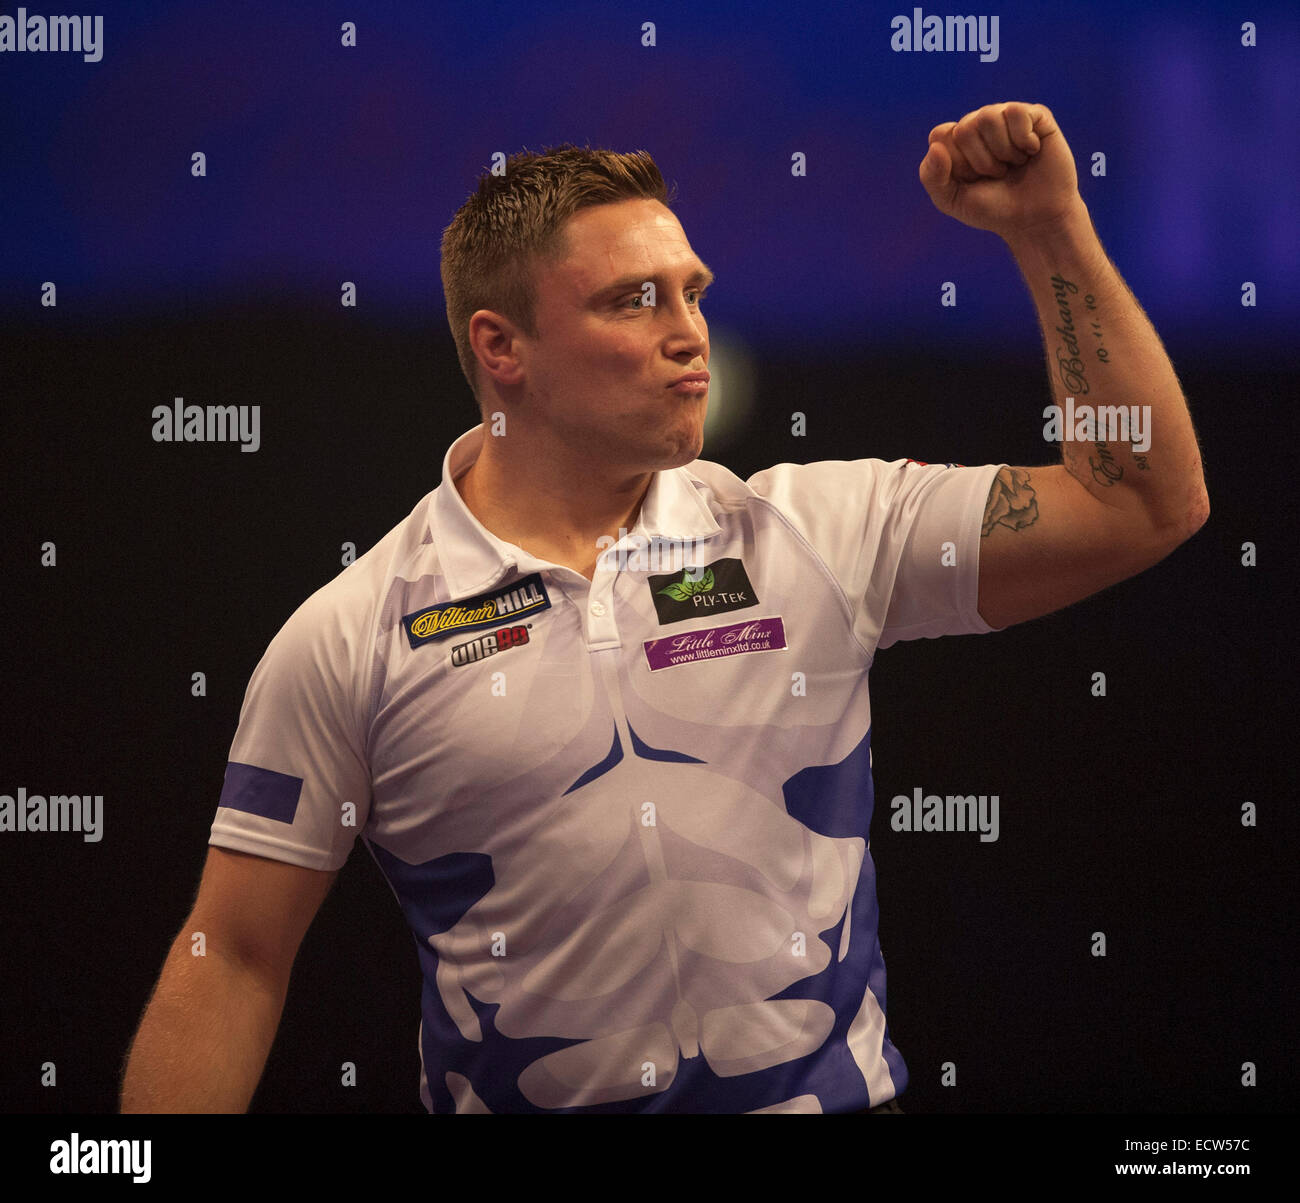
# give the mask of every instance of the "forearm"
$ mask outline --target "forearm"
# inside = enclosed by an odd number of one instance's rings
[[[246,1112],[262,1072],[282,1014],[287,982],[272,984],[265,976],[210,949],[205,957],[192,956],[189,933],[184,930],[174,943],[131,1048],[122,1086],[120,1113],[156,1112],[173,1113]]]
[[[1060,411],[1044,419],[1044,431],[1056,417],[1065,468],[1101,501],[1142,516],[1155,529],[1181,530],[1205,516],[1208,504],[1196,434],[1180,384],[1154,328],[1100,244],[1083,201],[1066,221],[1005,238],[1033,296],[1045,342],[1052,402]]]

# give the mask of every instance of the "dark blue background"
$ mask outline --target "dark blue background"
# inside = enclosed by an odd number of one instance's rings
[[[1295,70],[1300,57],[1300,21],[1292,4],[997,3],[1000,54],[892,52],[890,19],[913,5],[748,3],[140,3],[106,4],[102,62],[87,64],[74,54],[6,54],[0,60],[3,244],[0,248],[0,307],[27,312],[39,281],[59,281],[62,304],[95,311],[196,308],[267,291],[305,305],[336,305],[339,280],[355,280],[364,309],[405,325],[437,325],[442,309],[437,253],[441,232],[493,154],[567,141],[651,152],[680,193],[680,214],[696,249],[719,274],[708,315],[746,343],[817,347],[934,341],[938,284],[960,270],[959,309],[941,313],[945,336],[984,343],[1031,314],[1000,241],[941,217],[915,175],[932,126],[995,100],[1042,101],[1054,111],[1080,166],[1081,188],[1105,244],[1164,332],[1225,353],[1248,346],[1262,354],[1296,325],[1300,247]],[[1259,308],[1241,309],[1241,281],[1258,284]],[[341,48],[339,25],[358,22],[357,47]],[[1259,45],[1240,46],[1240,23],[1256,22]],[[207,154],[207,178],[190,177],[189,155]],[[640,23],[655,20],[658,45],[641,47]],[[807,154],[807,178],[790,177],[792,152]],[[1106,178],[1089,175],[1095,151],[1106,154]],[[976,11],[922,6],[924,14]]]

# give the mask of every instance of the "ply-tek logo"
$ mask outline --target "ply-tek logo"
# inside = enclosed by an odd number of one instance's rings
[[[456,602],[435,605],[403,617],[402,621],[412,649],[456,633],[498,625],[503,619],[514,619],[549,608],[550,603],[540,574],[535,573],[512,584]]]
[[[502,629],[452,647],[450,659],[452,665],[457,667],[476,662],[510,648],[529,643],[528,625],[519,625]]]
[[[649,585],[659,622],[664,625],[705,614],[719,613],[756,606],[759,602],[740,559],[724,558],[698,569],[688,567],[680,574],[651,575]]]

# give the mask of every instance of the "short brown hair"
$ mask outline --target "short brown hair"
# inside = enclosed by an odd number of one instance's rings
[[[553,260],[563,254],[562,227],[577,210],[593,205],[641,198],[673,203],[659,169],[648,152],[621,153],[566,144],[536,153],[524,151],[507,158],[503,175],[484,174],[442,235],[441,269],[448,319],[462,370],[477,398],[476,357],[470,345],[468,329],[471,316],[479,309],[490,309],[511,319],[531,337],[536,337],[534,269],[539,260]]]

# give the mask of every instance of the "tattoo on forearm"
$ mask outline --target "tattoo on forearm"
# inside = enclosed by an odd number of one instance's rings
[[[998,471],[991,487],[982,523],[981,537],[987,537],[996,526],[1000,525],[1017,532],[1033,523],[1038,519],[1038,509],[1034,490],[1029,483],[1031,474],[1023,469],[1004,467]]]
[[[1084,352],[1080,345],[1081,328],[1075,322],[1070,297],[1079,295],[1079,286],[1058,272],[1050,278],[1060,320],[1054,331],[1063,339],[1053,353],[1062,386],[1076,397],[1087,395],[1090,391]],[[1108,365],[1111,361],[1099,318],[1089,317],[1089,330],[1096,343],[1094,349],[1097,360]],[[1082,303],[1087,314],[1094,314],[1098,308],[1095,296],[1089,293],[1082,296]]]
[[[1107,442],[1097,441],[1095,445],[1097,457],[1089,457],[1089,463],[1094,480],[1104,487],[1110,487],[1115,483],[1123,479],[1123,468],[1116,460]]]
[[[1104,344],[1104,339],[1102,330],[1099,320],[1093,319],[1090,323],[1092,333],[1097,342],[1095,349],[1097,359],[1105,364],[1110,362],[1109,353]],[[1084,298],[1085,307],[1088,312],[1093,312],[1098,308],[1093,294],[1087,294]]]
[[[1060,317],[1056,330],[1064,342],[1055,349],[1054,356],[1061,382],[1075,396],[1087,395],[1090,391],[1084,350],[1080,347],[1081,328],[1076,325],[1070,299],[1081,294],[1078,285],[1058,272],[1050,278]],[[1063,458],[1068,471],[1086,485],[1089,479],[1101,488],[1110,488],[1124,479],[1124,470],[1105,440],[1091,444],[1095,454],[1086,454],[1067,434],[1063,441]],[[1099,318],[1088,316],[1087,320],[1095,343],[1093,349],[1099,363],[1112,363]],[[1095,313],[1098,307],[1095,295],[1086,292],[1081,298],[1086,316]],[[1145,455],[1133,452],[1133,460],[1140,472],[1150,470]]]
[[[1086,486],[1089,478],[1096,484],[1107,489],[1123,479],[1124,473],[1123,467],[1117,462],[1108,442],[1098,441],[1092,444],[1097,454],[1086,456],[1086,465],[1080,462],[1084,457],[1078,442],[1067,440],[1063,443],[1063,457],[1067,471]],[[1147,470],[1144,457],[1138,460],[1139,469]]]
[[[1060,335],[1064,345],[1057,345],[1054,354],[1062,385],[1075,396],[1085,396],[1090,390],[1069,298],[1079,291],[1078,286],[1058,273],[1050,278],[1061,322],[1054,329]]]

